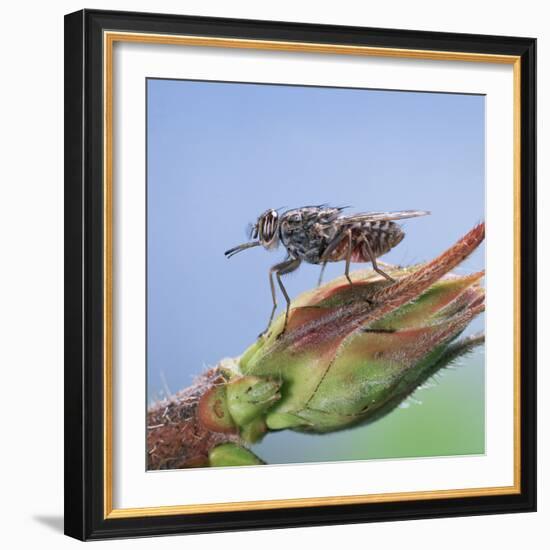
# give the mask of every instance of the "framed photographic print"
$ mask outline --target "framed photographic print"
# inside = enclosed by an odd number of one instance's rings
[[[65,528],[68,535],[84,540],[93,539],[527,511],[536,507],[536,454],[535,39],[86,10],[65,16],[65,208],[66,288],[65,410]]]

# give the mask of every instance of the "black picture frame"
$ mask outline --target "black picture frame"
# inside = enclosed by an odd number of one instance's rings
[[[143,13],[84,10],[65,16],[65,534],[81,540],[319,525],[535,511],[536,506],[536,180],[536,39],[526,38],[335,26]],[[105,513],[104,466],[104,252],[103,161],[104,134],[103,119],[104,49],[103,34],[105,30],[131,32],[378,47],[425,51],[460,52],[517,56],[521,67],[520,188],[520,366],[520,491],[516,494],[270,509],[173,515],[108,518]]]

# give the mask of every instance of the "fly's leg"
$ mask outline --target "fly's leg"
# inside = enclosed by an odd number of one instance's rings
[[[321,285],[324,273],[327,263],[326,261],[322,263],[322,265],[319,277],[317,286],[320,287]]]
[[[337,248],[341,243],[346,236],[347,236],[346,232],[340,232],[330,241],[321,256],[319,263],[322,263],[321,271],[318,282],[318,286],[322,285],[321,284],[322,280],[326,266],[332,254]]]
[[[286,330],[288,319],[290,309],[291,301],[281,279],[281,275],[287,274],[291,272],[296,270],[301,264],[301,260],[297,259],[287,261],[285,266],[279,269],[275,272],[279,286],[284,296],[287,303],[283,328],[279,336],[281,336]]]
[[[320,259],[320,263],[326,263],[329,261],[332,254],[337,248],[345,237],[347,236],[345,232],[341,232],[336,234],[336,236],[329,242]]]
[[[351,286],[353,283],[350,277],[349,272],[351,260],[353,246],[352,233],[351,228],[346,231],[348,242],[348,247],[346,255],[345,275]]]
[[[269,280],[272,299],[273,304],[268,323],[266,329],[258,336],[260,337],[267,333],[270,327],[274,317],[275,312],[277,308],[277,303],[276,292],[273,277],[274,270],[281,264],[278,264],[269,269]]]
[[[387,279],[388,281],[395,282],[393,278],[378,267],[375,256],[373,252],[369,242],[366,237],[363,242],[368,255],[370,260],[372,264],[373,270]]]
[[[277,306],[277,303],[275,287],[273,279],[273,274],[275,274],[279,285],[287,303],[284,326],[281,334],[284,333],[287,324],[290,307],[290,299],[280,277],[297,269],[301,263],[301,260],[297,259],[290,259],[273,266],[269,272],[269,279],[273,302],[273,305],[268,324],[266,330],[259,335],[261,336],[265,335],[268,331],[272,323]]]
[[[354,284],[353,283],[349,275],[350,264],[351,262],[351,257],[353,249],[353,245],[352,230],[350,229],[346,229],[348,230],[338,233],[327,246],[320,259],[324,264],[328,261],[331,255],[337,248],[341,244],[344,239],[348,239],[348,247],[346,255],[346,261],[345,274],[347,279],[350,284]]]

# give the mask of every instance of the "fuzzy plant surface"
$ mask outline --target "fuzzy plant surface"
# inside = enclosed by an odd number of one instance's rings
[[[258,338],[240,357],[223,360],[198,378],[192,386],[152,406],[148,412],[148,468],[155,469],[206,466],[233,466],[261,464],[262,460],[247,449],[249,444],[257,441],[270,431],[286,429],[323,433],[339,430],[384,415],[437,371],[484,341],[482,334],[458,339],[470,321],[484,310],[483,271],[461,276],[451,273],[484,240],[484,224],[479,224],[438,257],[426,263],[407,267],[384,267],[396,281],[388,281],[369,269],[352,272],[352,285],[343,276],[293,299],[287,326],[283,333],[284,314],[275,320],[268,333]]]

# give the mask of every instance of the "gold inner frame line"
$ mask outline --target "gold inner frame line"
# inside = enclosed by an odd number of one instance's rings
[[[424,500],[517,494],[521,492],[520,477],[520,366],[520,244],[521,134],[520,57],[508,55],[355,46],[262,40],[104,31],[103,40],[103,56],[104,170],[103,184],[104,190],[104,369],[104,404],[104,519],[144,517],[219,512],[258,510],[320,506]],[[113,346],[113,307],[112,303],[113,289],[113,141],[113,47],[116,42],[250,49],[278,51],[434,60],[506,64],[513,64],[514,124],[514,409],[514,482],[513,486],[472,488],[378,494],[269,500],[114,509],[113,504],[113,448],[112,444],[113,400],[112,382],[113,370],[112,350]]]

